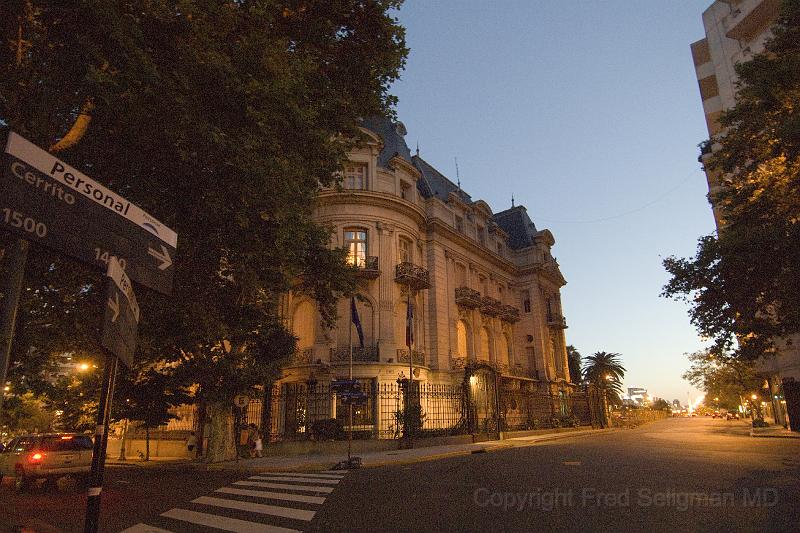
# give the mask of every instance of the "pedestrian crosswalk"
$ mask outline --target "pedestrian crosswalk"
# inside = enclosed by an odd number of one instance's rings
[[[298,533],[312,521],[317,512],[347,473],[342,470],[331,470],[312,473],[265,472],[234,482],[230,485],[217,489],[211,494],[196,498],[177,508],[170,509],[147,523],[139,523],[127,529],[121,533],[167,533],[189,531],[197,532],[222,530],[238,533]]]

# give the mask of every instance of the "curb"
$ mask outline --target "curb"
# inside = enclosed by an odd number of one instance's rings
[[[756,433],[751,430],[749,435],[754,438],[771,438],[794,439],[800,439],[800,434],[795,435],[789,434],[770,434]]]

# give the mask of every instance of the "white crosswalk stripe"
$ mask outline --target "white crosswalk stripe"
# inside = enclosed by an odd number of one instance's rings
[[[269,473],[234,482],[229,486],[216,489],[212,495],[198,497],[177,508],[170,509],[151,521],[158,526],[140,523],[127,529],[122,533],[167,533],[183,531],[191,524],[192,530],[227,531],[238,533],[300,533],[304,525],[311,522],[328,495],[334,491],[335,487],[345,476],[346,471],[327,471],[316,473]]]
[[[286,476],[282,475],[280,476],[252,476],[248,479],[267,481],[292,481],[304,483],[338,484],[341,479],[326,479],[298,477]]]

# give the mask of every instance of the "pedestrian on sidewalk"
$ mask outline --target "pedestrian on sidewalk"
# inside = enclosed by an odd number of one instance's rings
[[[263,445],[261,433],[255,425],[253,426],[254,436],[254,445],[253,452],[255,457],[261,458],[262,456]]]
[[[189,453],[196,457],[196,453],[195,450],[197,447],[198,440],[197,439],[196,434],[193,430],[187,439],[186,444]]]

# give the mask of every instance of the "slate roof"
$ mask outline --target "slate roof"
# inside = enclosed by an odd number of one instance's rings
[[[461,199],[468,204],[472,203],[471,197],[445,176],[417,155],[412,157],[413,163],[423,176],[418,182],[418,191],[426,198],[436,197],[442,201],[446,202],[450,193],[455,192],[460,195]]]
[[[422,175],[417,182],[418,191],[425,199],[434,197],[446,203],[450,192],[456,192],[466,204],[474,203],[470,195],[419,156],[413,156],[404,138],[406,134],[405,126],[401,122],[394,123],[384,117],[374,117],[362,120],[362,126],[380,136],[383,142],[383,148],[378,157],[378,165],[388,169],[388,163],[394,156],[399,156],[419,170]],[[537,231],[524,206],[517,206],[493,215],[491,219],[509,235],[508,246],[513,249],[525,248],[533,245]]]
[[[534,239],[537,233],[537,229],[528,215],[525,206],[516,206],[493,215],[492,220],[496,223],[509,235],[508,244],[512,249],[520,249],[534,245]]]
[[[394,123],[384,117],[371,117],[373,118],[363,119],[362,126],[379,135],[383,142],[383,148],[381,152],[378,156],[378,166],[388,169],[388,162],[397,155],[409,163],[413,164],[410,150],[407,145],[404,138],[405,134],[405,127],[401,122]]]

